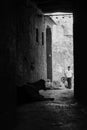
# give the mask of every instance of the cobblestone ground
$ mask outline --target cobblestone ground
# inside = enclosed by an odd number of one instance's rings
[[[45,91],[41,90],[40,93],[42,96],[43,94],[45,98],[50,97],[54,97],[54,100],[52,101],[40,101],[27,104],[24,105],[17,108],[17,123],[15,128],[13,129],[16,130],[87,130],[87,114],[85,108],[84,108],[80,106],[75,102],[73,102],[73,90],[63,89],[65,90],[47,90]]]

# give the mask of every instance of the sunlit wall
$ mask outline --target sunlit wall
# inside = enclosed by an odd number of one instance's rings
[[[53,81],[60,81],[61,77],[64,76],[64,73],[67,68],[68,65],[70,65],[73,71],[73,60],[74,62],[73,58],[74,60],[73,51],[73,14],[71,13],[60,13],[56,14],[58,13],[55,14],[50,16],[56,23],[57,24],[53,26],[52,39],[52,57],[53,73]]]

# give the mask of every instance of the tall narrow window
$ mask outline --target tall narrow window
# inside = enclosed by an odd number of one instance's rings
[[[42,32],[42,45],[44,45],[44,32]]]
[[[38,37],[38,28],[36,28],[36,41],[37,43],[39,38]]]

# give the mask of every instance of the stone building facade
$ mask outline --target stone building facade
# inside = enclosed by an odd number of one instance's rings
[[[24,11],[22,15],[19,20],[18,27],[17,47],[17,61],[16,70],[17,74],[16,78],[18,86],[19,85],[21,85],[27,82],[34,82],[40,80],[38,79],[42,79],[46,80],[47,78],[47,71],[46,54],[46,29],[48,25],[52,30],[52,27],[53,23],[52,19],[47,16],[45,17],[43,13],[34,5],[29,3],[27,8],[23,7]]]

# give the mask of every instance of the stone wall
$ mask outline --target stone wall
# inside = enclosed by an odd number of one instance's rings
[[[46,50],[45,31],[45,26],[44,17],[41,11],[33,4],[29,2],[25,3],[26,2],[15,1],[11,2],[9,1],[5,3],[3,1],[2,9],[1,13],[2,12],[0,24],[0,32],[1,36],[0,43],[0,54],[1,52],[0,59],[0,70],[1,88],[0,92],[1,106],[2,114],[1,119],[6,127],[9,127],[7,126],[9,123],[10,128],[8,129],[12,129],[13,123],[15,123],[14,119],[16,111],[16,106],[17,96],[16,85],[20,86],[27,82],[34,82],[40,79],[45,79],[46,81]],[[36,30],[38,27],[38,42],[36,42]],[[44,34],[44,43],[42,46],[42,31]]]
[[[44,18],[42,12],[35,6],[29,3],[27,8],[23,7],[22,7],[23,9],[21,10],[24,10],[19,20],[18,27],[18,31],[17,52],[17,65],[16,69],[17,75],[17,84],[23,84],[28,81],[29,82],[34,82],[40,79],[44,79],[46,78],[45,63],[46,62],[45,57],[45,42],[43,46],[42,43],[42,32],[44,32]],[[36,29],[38,29],[38,43],[36,40]]]
[[[49,25],[51,29],[53,24],[51,18],[47,17],[44,17],[43,13],[38,9],[35,5],[28,3],[27,7],[22,7],[22,14],[20,10],[20,18],[19,16],[18,20],[17,41],[17,64],[16,69],[17,75],[16,80],[17,78],[17,84],[20,85],[21,85],[27,82],[34,82],[40,79],[42,79],[46,80],[47,78],[46,54],[46,29],[47,25]],[[38,43],[36,40],[36,29],[38,29]],[[42,44],[42,33],[43,31],[44,44]]]
[[[64,77],[64,73],[67,68],[67,67],[69,64],[72,68],[73,70],[73,57],[74,59],[73,54],[73,16],[71,15],[64,15],[66,16],[61,15],[59,16],[52,16],[53,20],[55,21],[57,25],[54,25],[53,28],[53,35],[52,39],[53,43],[52,45],[53,51],[52,50],[53,56],[53,80],[60,80],[63,75]]]

